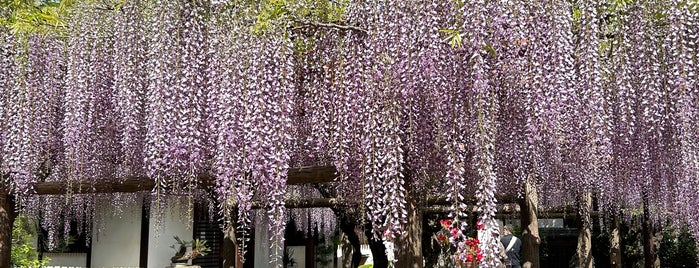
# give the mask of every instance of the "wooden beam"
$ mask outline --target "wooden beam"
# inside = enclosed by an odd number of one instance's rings
[[[334,181],[337,176],[337,169],[333,166],[311,166],[307,167],[291,168],[288,171],[288,175],[287,184],[291,185],[298,184],[325,183]]]
[[[305,199],[289,199],[285,200],[285,207],[290,208],[332,208],[342,206],[347,206],[341,198],[307,198]],[[448,212],[450,208],[446,207],[449,203],[442,202],[447,199],[444,197],[436,197],[427,200],[425,206],[420,207],[430,213]],[[499,212],[508,213],[519,212],[519,206],[510,203],[498,204]],[[252,204],[252,209],[262,209],[266,207],[267,201],[259,200],[254,200]],[[472,212],[477,212],[478,207],[472,204],[471,208]]]
[[[447,206],[451,204],[451,203],[447,201],[447,196],[429,196],[424,200],[423,204],[432,205],[442,205]],[[496,197],[497,203],[501,204],[510,203],[515,203],[518,201],[518,197],[516,195],[508,194],[504,194],[496,193]],[[465,203],[476,203],[477,201],[476,196],[471,196],[465,199]]]
[[[497,213],[502,214],[510,214],[519,212],[519,206],[512,204],[497,204]],[[437,204],[438,205],[432,205],[421,208],[426,213],[447,213],[451,211],[449,207]],[[469,213],[477,213],[479,208],[475,205],[470,205]]]
[[[74,194],[103,193],[126,193],[146,191],[151,191],[155,186],[155,181],[147,177],[129,177],[116,181],[100,181],[99,183],[85,182],[40,182],[34,185],[34,190],[37,195],[61,195],[70,192]],[[334,181],[336,177],[336,169],[331,166],[314,166],[312,167],[289,168],[288,173],[288,177],[287,184],[321,183],[325,183]],[[211,186],[215,183],[213,177],[204,175],[197,176],[198,188],[206,188]]]
[[[285,202],[285,208],[328,208],[335,207],[343,205],[342,199],[334,198],[310,198],[306,199],[287,199]],[[254,201],[252,205],[252,209],[262,209],[266,207],[265,204],[268,202],[262,201]]]
[[[37,195],[60,195],[70,193],[75,194],[100,193],[127,193],[145,191],[151,191],[155,185],[154,181],[145,177],[129,177],[117,182],[106,181],[93,184],[94,183],[88,182],[40,182],[33,186]]]
[[[367,30],[356,26],[331,23],[311,22],[307,21],[295,20],[295,22],[300,25],[291,29],[294,30],[298,30],[306,28],[315,28],[334,29],[342,31],[354,31],[366,35],[368,34]]]

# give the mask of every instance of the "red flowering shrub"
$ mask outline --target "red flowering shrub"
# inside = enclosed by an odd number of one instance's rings
[[[442,249],[442,254],[448,254],[456,265],[463,265],[466,263],[470,263],[477,264],[483,259],[483,255],[479,246],[480,241],[476,238],[469,237],[465,236],[458,222],[453,222],[447,219],[442,219],[439,222],[442,229],[437,232],[432,236],[433,240],[437,242]],[[482,228],[482,224],[480,222],[475,225],[479,228]]]

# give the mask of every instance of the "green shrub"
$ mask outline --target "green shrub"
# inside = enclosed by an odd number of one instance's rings
[[[699,267],[699,264],[697,258],[697,246],[696,241],[686,226],[682,226],[678,231],[675,227],[668,226],[663,230],[663,234],[658,253],[662,267],[672,268],[689,267]]]
[[[32,240],[33,240],[37,233],[36,224],[28,218],[20,215],[15,221],[13,226],[12,237],[11,264],[17,267],[34,268],[44,267],[50,261],[47,259],[39,260],[37,251],[33,246]]]

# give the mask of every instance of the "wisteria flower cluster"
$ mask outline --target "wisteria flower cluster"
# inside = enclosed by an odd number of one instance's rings
[[[111,6],[103,1],[77,1],[71,8],[64,34],[22,35],[0,25],[0,179],[22,201],[24,211],[45,211],[44,227],[58,236],[57,222],[78,218],[81,223],[92,222],[96,205],[102,198],[121,206],[106,194],[33,198],[35,184],[46,181],[89,184],[117,183],[126,178],[147,178],[156,183],[150,199],[157,211],[169,195],[187,196],[190,204],[202,186],[200,177],[213,178],[209,203],[227,225],[235,225],[241,243],[248,242],[254,201],[264,202],[274,250],[280,257],[288,212],[285,207],[287,172],[291,166],[332,165],[338,170],[335,192],[373,226],[377,235],[393,242],[403,236],[410,212],[435,195],[447,199],[453,223],[470,213],[467,203],[475,200],[484,233],[497,233],[496,211],[499,194],[521,195],[525,182],[540,193],[539,205],[556,206],[595,194],[603,211],[645,206],[659,223],[666,218],[688,224],[699,237],[699,208],[691,201],[699,199],[699,5],[693,0],[651,1],[439,1],[327,1],[339,12],[331,22],[305,16],[294,17],[293,10],[311,10],[309,1],[269,1],[141,0]],[[496,239],[484,235],[478,244],[483,256],[480,266],[494,266],[498,252]],[[294,213],[293,217],[318,217],[326,213]],[[465,244],[456,250],[465,254],[469,245]]]

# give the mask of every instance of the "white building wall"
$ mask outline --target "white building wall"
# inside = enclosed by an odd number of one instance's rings
[[[306,266],[306,247],[304,246],[289,246],[286,250],[290,250],[291,256],[295,263],[294,268],[305,268]]]
[[[139,267],[142,206],[141,201],[128,202],[121,207],[122,212],[118,215],[114,215],[114,209],[107,205],[113,200],[98,200],[98,205],[96,206],[95,217],[100,221],[93,225],[93,235],[91,259],[91,267],[96,268],[129,267]]]
[[[86,253],[44,253],[43,256],[45,258],[49,258],[50,260],[44,268],[52,268],[57,267],[55,268],[68,267],[86,267],[87,255]]]
[[[160,226],[156,226],[157,209],[153,204],[150,209],[149,239],[148,250],[148,268],[164,268],[171,265],[170,259],[176,254],[175,249],[171,248],[177,241],[172,237],[177,236],[181,239],[187,241],[193,240],[193,235],[191,213],[187,213],[187,209],[186,200],[170,197],[167,203],[167,206],[163,208],[161,222]],[[188,214],[191,218],[186,218]]]
[[[561,217],[556,219],[538,219],[538,226],[540,229],[547,228],[564,228],[564,221]]]
[[[263,213],[263,216],[259,216],[255,218],[254,243],[254,267],[271,267],[269,256],[270,252],[269,231],[268,233],[269,226],[268,222],[266,218]]]

